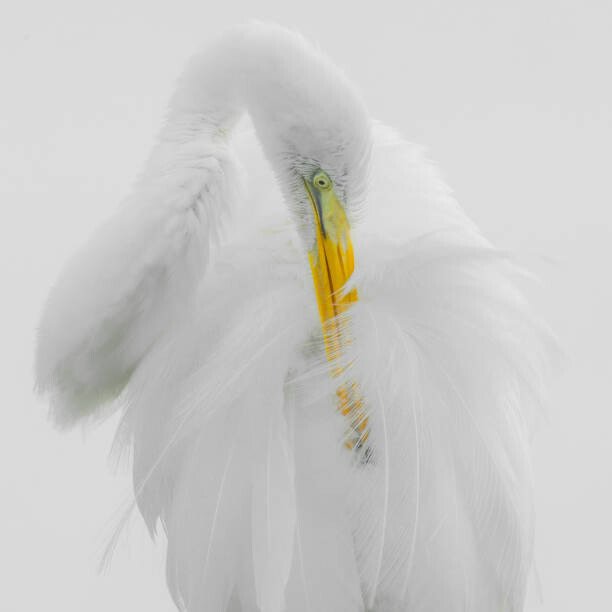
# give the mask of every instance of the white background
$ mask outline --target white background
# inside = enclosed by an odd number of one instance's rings
[[[114,476],[107,460],[114,422],[90,433],[57,434],[45,421],[45,407],[33,394],[32,367],[35,326],[45,294],[66,258],[127,193],[150,148],[174,81],[188,56],[223,26],[253,18],[271,20],[296,28],[319,43],[360,88],[373,115],[401,130],[410,139],[426,145],[467,211],[497,245],[516,252],[543,281],[530,297],[557,333],[566,354],[565,371],[555,386],[547,425],[537,440],[538,566],[546,612],[611,611],[612,547],[612,356],[612,196],[612,5],[607,1],[476,1],[344,2],[190,2],[38,0],[3,6],[0,29],[0,279],[2,290],[0,325],[3,405],[0,432],[0,577],[0,609],[8,612],[173,611],[164,583],[161,551],[153,547],[136,519],[108,574],[96,575],[97,559],[130,486],[125,472]]]

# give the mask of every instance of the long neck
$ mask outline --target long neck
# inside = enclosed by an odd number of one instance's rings
[[[243,113],[247,112],[251,115],[260,140],[269,140],[265,128],[268,122],[265,111],[274,116],[272,109],[267,108],[291,89],[292,81],[299,82],[294,73],[301,68],[297,59],[312,61],[304,42],[299,38],[275,26],[253,25],[231,28],[220,40],[190,60],[178,82],[177,87],[169,105],[166,124],[161,131],[159,145],[163,148],[173,148],[177,163],[189,164],[196,149],[205,145],[222,146],[228,142],[233,128]],[[286,67],[287,62],[280,61],[288,56],[293,56],[288,66],[295,65],[295,70]],[[285,68],[279,72],[279,61]]]
[[[166,120],[136,188],[135,198],[158,208],[193,209],[199,219],[202,231],[210,238],[216,237],[240,184],[237,162],[230,146],[232,130],[244,112],[252,114],[258,134],[261,140],[261,121],[257,121],[257,105],[248,99],[254,90],[270,89],[259,83],[271,68],[269,60],[279,54],[274,48],[279,32],[274,28],[263,27],[263,34],[255,27],[231,29],[223,38],[204,52],[191,59],[179,80],[169,106]],[[281,32],[280,38],[286,47],[296,44],[287,33]]]
[[[208,224],[208,232],[214,235],[239,183],[230,145],[231,132],[241,115],[247,111],[251,117],[264,152],[274,170],[289,207],[295,209],[295,183],[303,190],[303,185],[296,179],[295,160],[317,160],[321,165],[351,167],[354,176],[367,176],[360,169],[366,157],[368,134],[363,106],[344,77],[300,37],[279,27],[257,24],[232,29],[214,45],[191,60],[179,82],[170,104],[166,123],[146,167],[140,187],[150,193],[151,199],[161,204],[170,197],[172,207],[189,208],[202,201]],[[357,181],[352,184],[354,192],[360,191]]]
[[[132,197],[161,211],[193,211],[198,222],[199,230],[207,245],[217,237],[234,199],[239,195],[240,180],[237,163],[230,145],[231,131],[245,110],[244,104],[236,104],[236,94],[228,89],[234,81],[228,60],[220,58],[217,53],[207,53],[196,56],[190,61],[182,75],[169,105],[166,120]]]

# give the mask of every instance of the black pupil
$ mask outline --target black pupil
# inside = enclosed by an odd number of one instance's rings
[[[321,186],[325,186],[325,181],[323,179],[319,179],[318,184]]]

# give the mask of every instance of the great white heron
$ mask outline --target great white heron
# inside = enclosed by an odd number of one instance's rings
[[[370,119],[359,96],[339,70],[302,38],[279,27],[258,24],[234,28],[190,62],[171,101],[165,126],[132,195],[67,265],[51,292],[40,323],[36,368],[38,388],[49,395],[53,419],[64,427],[108,413],[108,406],[121,406],[118,442],[132,452],[135,501],[152,535],[161,527],[167,538],[167,581],[177,608],[191,612],[258,611],[265,612],[455,612],[509,612],[522,610],[533,551],[533,503],[528,440],[548,358],[548,339],[517,288],[518,269],[477,232],[421,150]],[[249,116],[255,131],[233,130],[243,115]]]

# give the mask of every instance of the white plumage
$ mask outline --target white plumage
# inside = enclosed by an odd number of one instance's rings
[[[264,612],[521,611],[532,558],[533,510],[528,440],[549,357],[549,337],[530,312],[516,286],[521,272],[478,233],[420,150],[369,119],[361,102],[342,75],[300,37],[273,26],[253,25],[234,29],[191,62],[170,105],[167,123],[133,195],[68,264],[52,291],[41,320],[37,360],[37,385],[49,395],[54,421],[65,426],[101,415],[111,399],[124,410],[117,441],[132,453],[136,502],[152,534],[161,527],[168,538],[167,585],[179,609],[191,612],[259,611]],[[350,222],[359,299],[342,316],[343,349],[332,376],[306,254],[315,239],[312,211],[302,182],[318,167],[330,176]],[[347,419],[338,411],[336,390],[357,381],[368,416],[368,456],[343,444]],[[256,130],[233,126],[246,111]]]

